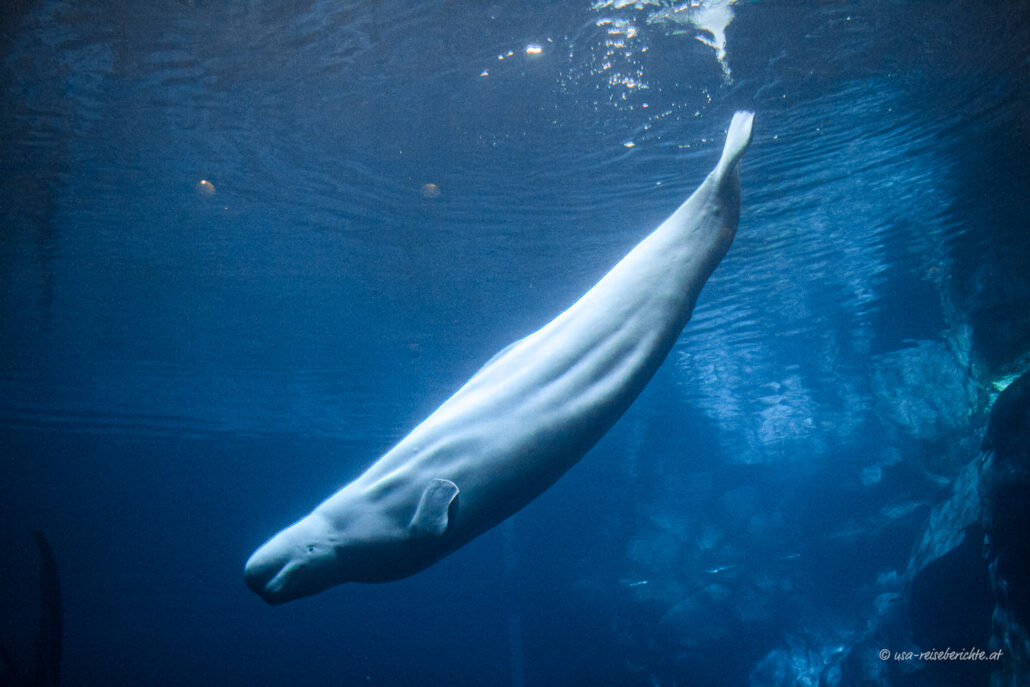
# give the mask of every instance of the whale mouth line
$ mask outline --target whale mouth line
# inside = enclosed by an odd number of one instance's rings
[[[266,602],[273,604],[281,603],[289,599],[279,598],[293,574],[302,564],[298,561],[292,561],[286,565],[273,577],[266,583],[260,593]]]

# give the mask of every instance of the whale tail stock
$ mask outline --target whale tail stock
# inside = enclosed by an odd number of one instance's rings
[[[732,170],[750,143],[751,139],[754,113],[750,111],[737,111],[732,118],[722,154],[716,169],[716,175],[720,176]]]

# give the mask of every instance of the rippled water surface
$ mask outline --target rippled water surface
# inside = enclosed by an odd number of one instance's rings
[[[22,661],[32,653],[33,528],[47,531],[58,557],[66,606],[64,675],[68,684],[763,684],[748,667],[790,636],[831,644],[863,624],[880,578],[902,569],[917,528],[977,445],[991,396],[1030,362],[1030,171],[1030,7],[1017,3],[700,1],[696,2],[16,2],[0,20],[0,213],[0,500],[4,605],[13,609],[0,639]],[[756,111],[755,138],[742,166],[742,213],[738,236],[667,361],[635,405],[585,461],[526,511],[420,576],[382,587],[349,586],[287,607],[267,609],[240,581],[249,551],[362,470],[448,396],[498,349],[552,319],[693,191],[717,159],[730,115],[741,107]],[[726,572],[725,592],[755,612],[755,637],[705,621],[721,589],[696,598]]]

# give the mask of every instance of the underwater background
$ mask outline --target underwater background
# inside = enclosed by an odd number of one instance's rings
[[[1004,660],[958,673],[892,653],[941,647],[931,633],[883,631],[911,608],[919,541],[934,537],[935,513],[977,458],[992,402],[1030,362],[1030,3],[897,1],[491,2],[16,1],[0,9],[0,626],[2,684],[16,684],[11,663],[31,672],[38,648],[40,555],[32,531],[46,534],[60,575],[62,683],[70,685],[539,685],[708,686],[1026,684],[1030,664],[1012,657],[1010,632]],[[242,566],[254,548],[359,474],[503,347],[560,313],[693,191],[716,162],[732,112],[756,111],[754,143],[743,159],[741,228],[674,349],[636,403],[582,462],[523,511],[419,575],[384,585],[350,584],[273,609],[244,587]],[[955,610],[942,600],[971,598],[962,584],[929,595],[954,627],[950,649],[998,647],[997,615]]]

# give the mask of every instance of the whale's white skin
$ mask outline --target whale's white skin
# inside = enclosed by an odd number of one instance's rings
[[[562,476],[594,445],[632,403],[665,358],[689,318],[702,287],[729,248],[736,231],[740,209],[738,160],[750,142],[753,114],[747,111],[734,114],[719,163],[693,195],[567,310],[540,329],[504,349],[407,436],[368,469],[296,523],[275,535],[254,553],[246,564],[245,577],[248,586],[270,603],[280,603],[316,593],[343,582],[384,582],[415,574],[519,510]]]

